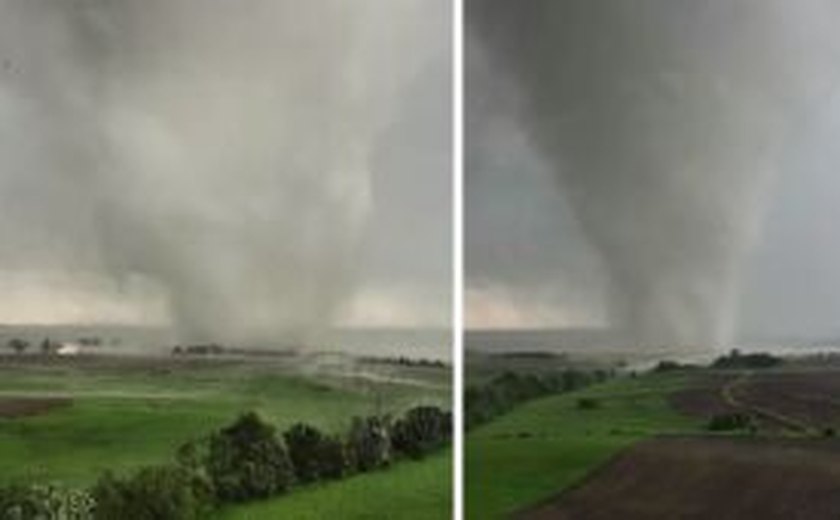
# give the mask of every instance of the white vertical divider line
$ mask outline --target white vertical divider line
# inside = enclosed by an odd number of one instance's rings
[[[464,0],[451,0],[453,4],[453,64],[453,115],[452,181],[453,191],[452,195],[453,207],[452,217],[453,223],[453,277],[452,309],[453,321],[452,332],[453,364],[453,427],[454,431],[453,462],[453,516],[455,520],[464,519],[464,413],[463,404],[464,376],[464,351],[463,347],[464,313],[464,250],[463,232],[464,220],[463,216],[464,174],[463,150],[464,124],[463,104],[464,88]]]

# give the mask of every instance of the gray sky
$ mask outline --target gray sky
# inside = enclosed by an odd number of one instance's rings
[[[553,81],[562,89],[564,76],[612,74],[602,62],[577,70],[560,56],[574,55],[565,45],[591,45],[596,56],[610,45],[594,43],[605,34],[633,35],[635,21],[647,21],[647,40],[626,40],[663,48],[672,28],[693,44],[673,69],[655,69],[667,61],[659,55],[634,56],[634,42],[621,47],[624,63],[639,63],[657,73],[680,73],[694,65],[693,74],[717,74],[737,87],[762,75],[790,72],[789,89],[810,108],[790,116],[780,109],[781,116],[795,121],[779,142],[773,167],[778,172],[761,195],[754,243],[738,256],[735,286],[735,333],[740,337],[809,339],[840,336],[840,242],[835,222],[840,221],[840,153],[834,144],[840,135],[840,92],[829,86],[839,75],[830,58],[838,47],[829,16],[815,15],[837,8],[819,0],[795,5],[782,2],[722,2],[666,3],[655,0],[634,3],[606,2],[594,7],[583,2],[531,2],[524,10],[500,1],[487,0],[489,27],[493,16],[507,10],[492,35],[493,43],[518,59],[514,68],[539,79],[538,95],[551,96]],[[613,293],[610,270],[604,264],[602,252],[581,228],[579,216],[570,202],[569,184],[558,179],[555,168],[522,118],[523,90],[518,90],[510,72],[491,59],[473,29],[467,42],[466,143],[466,282],[468,327],[557,327],[602,326],[610,324]],[[557,34],[569,34],[553,24],[566,7],[571,18],[589,10],[594,24],[585,32],[554,41],[540,30],[556,29]],[[541,99],[537,116],[543,130],[567,109],[571,96],[554,106]],[[613,186],[600,186],[598,192],[621,205],[623,180],[616,173]],[[656,247],[684,247],[686,236],[670,236],[664,227]],[[613,31],[597,26],[597,20],[609,20],[610,5],[624,14]],[[533,55],[519,54],[531,41],[540,51],[539,66],[530,68]],[[523,19],[532,22],[517,39],[503,40]],[[671,126],[677,144],[692,123],[681,121]],[[704,94],[675,92],[677,102],[699,102]],[[645,128],[640,139],[662,142],[666,135]],[[674,199],[693,204],[689,195],[676,190]],[[629,111],[615,116],[618,122],[638,115]],[[663,215],[679,216],[679,207],[663,210]],[[665,170],[658,176],[660,184],[671,183]],[[736,68],[728,69],[727,61],[744,60]],[[739,209],[725,209],[720,214],[739,215]],[[728,132],[725,123],[716,122],[718,131]],[[727,198],[709,199],[709,208]],[[580,98],[583,104],[594,94],[588,92]],[[747,115],[732,122],[746,125]],[[682,188],[704,187],[693,181]],[[735,16],[725,15],[730,8],[739,10]],[[649,80],[639,74],[638,85]],[[628,212],[623,223],[634,219]],[[788,65],[784,56],[795,56]],[[762,95],[760,82],[754,91]]]
[[[357,2],[257,0],[234,4],[221,0],[161,0],[116,3],[105,0],[8,0],[0,4],[0,200],[0,322],[116,321],[142,323],[174,320],[187,333],[260,339],[334,325],[448,327],[450,314],[451,154],[450,8],[446,2],[367,0]]]

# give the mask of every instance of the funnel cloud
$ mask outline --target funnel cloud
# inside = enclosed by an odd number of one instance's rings
[[[447,102],[439,88],[421,99],[435,116],[420,121],[413,106],[417,85],[436,84],[447,59],[447,10],[422,1],[250,0],[244,2],[180,0],[125,1],[91,0],[8,0],[0,3],[0,124],[2,228],[0,267],[10,278],[21,272],[57,272],[78,280],[111,280],[116,292],[142,286],[141,294],[163,301],[164,314],[185,340],[257,343],[307,342],[332,325],[357,293],[367,291],[359,281],[383,274],[365,272],[365,247],[394,239],[370,237],[382,216],[381,168],[403,187],[406,154],[387,151],[412,133],[444,135]],[[419,232],[433,257],[447,256],[446,232],[434,237],[426,227]],[[435,139],[425,138],[432,168],[445,164],[448,150]],[[432,184],[448,183],[448,171],[426,172]],[[399,278],[407,284],[418,283],[410,272]],[[446,284],[445,275],[432,283]]]
[[[745,267],[761,239],[764,221],[781,174],[790,168],[799,136],[816,122],[834,94],[838,74],[840,39],[831,23],[840,14],[833,2],[737,1],[539,1],[471,0],[466,7],[469,26],[468,56],[480,63],[468,95],[506,98],[508,120],[513,113],[518,127],[507,126],[507,136],[520,131],[527,141],[520,166],[546,172],[572,214],[592,264],[580,272],[601,274],[606,323],[635,345],[710,347],[731,344],[738,329],[738,307]],[[495,138],[480,126],[498,124],[487,115],[476,115],[468,126],[477,140]],[[471,275],[474,285],[509,276],[491,268]],[[471,168],[468,155],[467,177],[479,177],[488,161],[475,159]],[[556,236],[542,235],[542,240],[564,242],[560,224]],[[475,148],[480,155],[493,145]]]

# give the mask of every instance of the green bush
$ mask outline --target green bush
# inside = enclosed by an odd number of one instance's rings
[[[428,406],[421,406],[410,409],[403,418],[395,422],[392,428],[391,435],[392,444],[395,452],[402,453],[412,458],[419,458],[445,444],[451,438],[451,415],[436,407]]]
[[[592,410],[600,408],[601,404],[597,399],[593,398],[579,398],[577,401],[577,408],[581,410]]]
[[[368,471],[389,465],[391,461],[391,444],[386,420],[378,417],[361,418],[357,417],[353,419],[348,438],[348,453],[351,459],[351,465],[360,472]]]
[[[507,372],[480,386],[471,386],[466,389],[464,396],[464,416],[465,426],[468,430],[480,424],[488,421],[510,410],[517,405],[528,400],[549,395],[574,391],[589,385],[605,381],[615,375],[613,371],[595,370],[589,372],[575,369],[567,369],[559,373],[538,375]]]
[[[315,428],[309,425],[298,423],[293,426],[283,434],[295,475],[300,482],[305,483],[311,482],[321,479],[339,478],[344,474],[347,464],[344,447],[341,442],[336,439],[328,437]]]
[[[248,413],[243,415],[232,425],[222,429],[210,437],[206,466],[217,496],[222,501],[246,501],[250,499],[267,497],[285,492],[291,484],[293,479],[291,464],[287,454],[275,431],[274,427],[266,423],[254,413]]]
[[[93,520],[94,498],[85,491],[65,488],[50,484],[51,485],[13,486],[0,488],[0,520]]]
[[[137,473],[127,478],[119,478],[108,472],[101,477],[92,490],[92,494],[95,500],[94,516],[95,520],[198,520],[206,518],[213,508],[211,488],[207,482],[183,467],[177,466],[154,466],[140,469]]]
[[[347,472],[349,468],[349,462],[345,445],[338,439],[334,437],[326,437],[322,442],[320,448],[320,474],[322,479],[337,479],[343,477]]]
[[[707,429],[711,431],[728,431],[745,429],[754,430],[755,426],[753,418],[747,414],[735,412],[733,413],[726,413],[714,415],[708,422]]]
[[[720,356],[712,363],[711,367],[718,369],[761,369],[772,368],[783,364],[784,360],[781,358],[768,353],[761,352],[744,354],[737,349],[732,349],[728,355]]]

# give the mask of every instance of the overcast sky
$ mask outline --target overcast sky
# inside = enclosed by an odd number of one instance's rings
[[[468,327],[570,327],[609,326],[610,276],[601,255],[582,230],[569,198],[568,186],[560,181],[517,111],[521,93],[511,83],[510,72],[488,58],[487,48],[473,30],[468,32],[466,63],[466,203],[465,207],[467,323]],[[776,177],[767,189],[766,202],[760,212],[757,239],[744,256],[737,286],[735,327],[740,338],[804,338],[840,337],[840,230],[840,149],[835,145],[840,137],[840,92],[835,88],[813,99],[812,106],[781,142]],[[785,49],[790,35],[811,32],[793,45],[809,42],[796,50],[802,63],[818,62],[827,52],[820,42],[835,44],[827,21],[818,22],[813,13],[832,6],[816,1],[797,13],[798,4],[741,2],[733,4],[710,1],[695,4],[705,19],[676,3],[657,10],[655,1],[632,4],[651,8],[635,10],[617,31],[633,34],[634,17],[648,22],[646,35],[653,42],[669,37],[667,26],[680,27],[686,17],[698,21],[687,38],[695,38],[698,57],[711,45],[724,51],[709,56],[750,55],[749,45],[769,37],[762,26],[743,26],[756,33],[742,41],[724,29],[714,36],[716,9],[736,6],[741,14],[761,14],[752,20],[784,20],[787,8],[792,30],[777,24],[779,47]],[[552,27],[551,16],[563,11],[563,6],[546,2],[529,4],[521,18],[516,7],[490,0],[501,11],[508,9],[507,24],[497,26],[493,37],[501,41],[506,30],[515,33],[517,23],[547,5],[542,22],[522,30],[520,42],[542,41],[543,87],[559,76],[602,71],[600,62],[589,69],[564,69],[562,41],[552,48],[549,37],[538,30]],[[606,19],[610,4],[620,11],[627,4],[606,2],[591,10],[591,20]],[[596,42],[601,30],[595,25],[588,29],[595,55],[603,50]],[[585,2],[566,2],[573,17],[586,10]],[[559,117],[563,109],[553,114],[543,102],[541,118]],[[632,43],[620,50],[634,62]],[[825,66],[825,77],[837,77],[837,69]],[[585,36],[574,35],[564,42],[584,41]],[[520,54],[519,63],[526,63],[533,57]],[[675,237],[672,243],[678,246],[685,237]],[[821,71],[812,83],[824,80]],[[703,65],[714,70],[713,60]],[[551,95],[548,86],[539,93]],[[622,195],[610,194],[619,202]]]
[[[225,314],[248,325],[223,324],[231,329],[251,327],[268,334],[274,321],[289,329],[328,325],[446,327],[451,316],[451,8],[446,2],[369,0],[359,2],[252,0],[244,7],[224,1],[187,0],[115,3],[103,0],[9,0],[0,4],[0,291],[0,322],[21,323],[182,321],[203,335]]]

